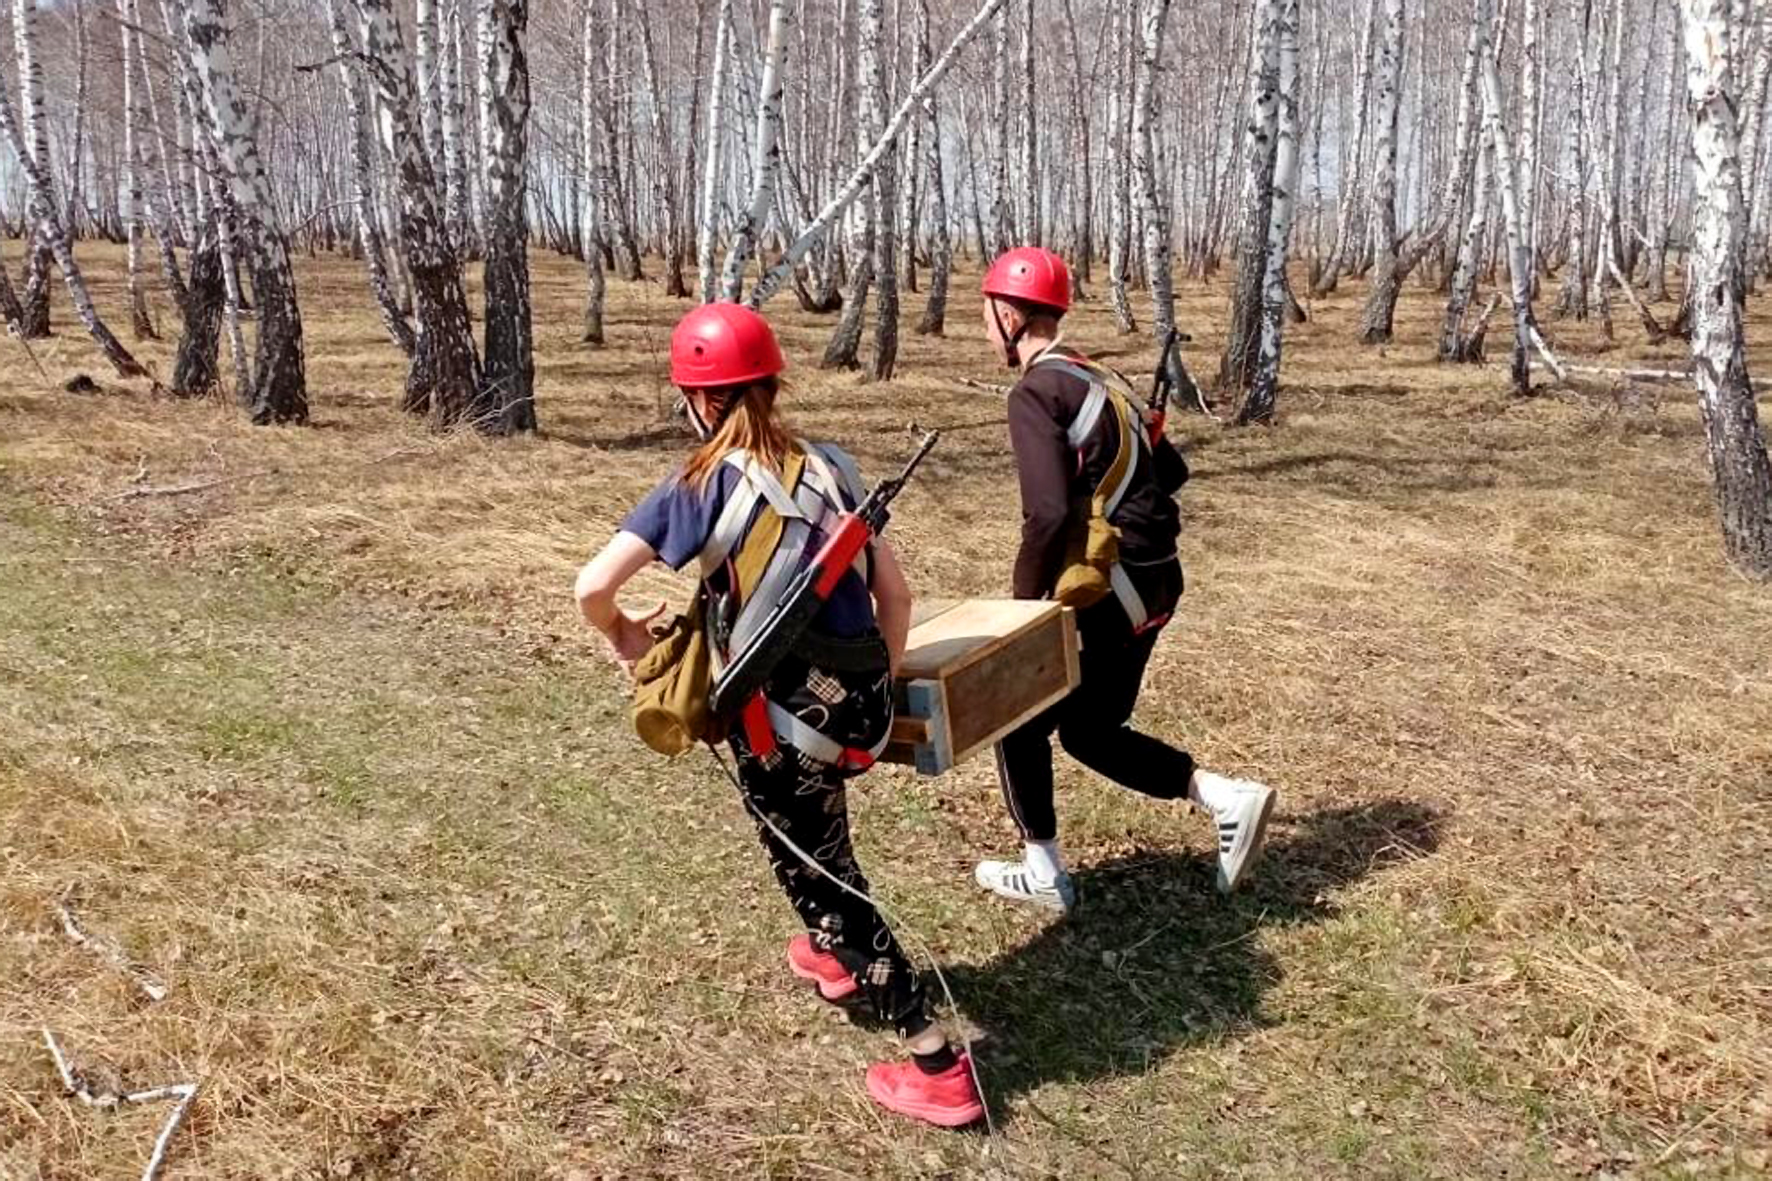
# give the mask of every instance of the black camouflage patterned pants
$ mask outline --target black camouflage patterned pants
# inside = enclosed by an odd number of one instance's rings
[[[808,865],[761,822],[757,829],[778,881],[818,949],[834,955],[860,985],[878,1017],[910,1038],[931,1024],[922,983],[877,909]],[[865,895],[870,885],[854,857],[846,803],[846,781],[855,774],[816,760],[784,742],[766,758],[752,754],[741,732],[735,731],[731,741],[741,783],[750,804],[835,878]],[[779,670],[767,696],[840,744],[867,750],[880,740],[892,719],[891,680],[887,671],[828,674],[795,661],[798,667]]]

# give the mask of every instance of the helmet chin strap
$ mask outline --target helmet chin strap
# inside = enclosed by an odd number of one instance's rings
[[[1006,367],[1012,370],[1020,370],[1022,366],[1019,345],[1031,322],[1024,317],[1021,324],[1011,332],[1005,326],[999,301],[992,297],[990,304],[993,318],[1005,345],[1006,353]]]
[[[684,415],[697,439],[702,442],[710,441],[724,422],[736,399],[729,397],[720,398],[717,417],[712,423],[705,421],[696,409],[694,400],[685,394],[681,399],[681,403]]]

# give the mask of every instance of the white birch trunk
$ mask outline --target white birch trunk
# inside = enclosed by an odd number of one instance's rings
[[[723,268],[720,298],[737,303],[742,297],[744,275],[755,252],[773,203],[781,165],[782,108],[785,85],[783,66],[789,17],[786,0],[774,0],[771,4],[753,154],[753,186],[748,206],[734,230]]]
[[[920,186],[923,164],[922,152],[924,120],[915,116],[909,121],[902,158],[904,163],[899,190],[899,203],[897,212],[898,254],[902,262],[903,289],[911,294],[918,291],[917,250]],[[914,79],[925,70],[929,53],[927,32],[928,18],[927,0],[916,0],[912,34],[910,75]]]
[[[484,433],[507,435],[534,431],[538,426],[535,408],[532,305],[527,253],[526,189],[531,98],[528,60],[524,46],[529,0],[479,0],[482,115],[486,123],[484,184],[487,197],[485,235],[483,384],[473,412],[473,424]]]
[[[1517,172],[1506,122],[1497,66],[1491,49],[1493,22],[1489,0],[1481,0],[1481,22],[1485,33],[1481,55],[1481,70],[1485,121],[1492,158],[1493,179],[1501,197],[1508,252],[1515,326],[1512,372],[1515,394],[1526,397],[1531,393],[1529,353],[1539,335],[1532,309],[1533,269],[1516,187]]]
[[[1271,180],[1270,217],[1267,236],[1261,319],[1260,350],[1250,393],[1237,419],[1240,424],[1271,421],[1276,405],[1288,296],[1286,270],[1295,210],[1298,171],[1297,119],[1299,0],[1281,0],[1277,31],[1278,81],[1277,142]]]
[[[1000,253],[1013,245],[1014,229],[1012,222],[1013,201],[1010,192],[1010,140],[1012,105],[1009,92],[1008,73],[1009,42],[1008,9],[1006,4],[997,14],[991,50],[992,90],[997,139],[992,171],[991,232],[993,236],[992,253]]]
[[[1022,85],[1021,122],[1022,137],[1021,152],[1022,162],[1021,193],[1018,207],[1022,212],[1021,228],[1018,237],[1027,244],[1043,247],[1044,241],[1038,149],[1038,115],[1041,104],[1037,102],[1036,79],[1036,10],[1039,0],[1025,0],[1023,34],[1021,44],[1021,81]]]
[[[1522,229],[1533,257],[1535,275],[1541,248],[1540,222],[1539,177],[1542,66],[1541,62],[1539,0],[1524,0],[1521,58],[1521,117],[1520,174],[1517,181],[1517,190],[1523,222]]]
[[[930,246],[930,277],[927,301],[916,330],[919,334],[941,336],[945,334],[945,319],[953,260],[953,247],[942,150],[941,126],[936,98],[932,94],[926,101],[929,123],[929,132],[925,150],[928,173],[931,235]]]
[[[185,29],[217,156],[224,168],[234,205],[246,219],[241,231],[248,237],[257,325],[252,385],[239,396],[255,424],[305,422],[308,413],[303,332],[286,238],[279,224],[270,179],[260,153],[247,105],[235,85],[227,33],[219,0],[184,0]]]
[[[896,255],[897,243],[897,153],[890,150],[882,156],[874,175],[874,208],[877,219],[873,234],[873,268],[876,285],[873,347],[868,373],[873,381],[890,380],[896,371],[900,309]],[[860,0],[860,22],[863,33],[861,67],[862,97],[862,127],[865,135],[876,138],[883,135],[887,97],[886,81],[882,69],[882,48],[884,40],[882,0]]]
[[[1374,78],[1373,122],[1377,132],[1369,219],[1376,256],[1371,283],[1376,292],[1397,283],[1397,167],[1401,72],[1403,49],[1403,0],[1383,0],[1383,11]],[[1381,344],[1389,341],[1392,328],[1388,320],[1374,317],[1374,301],[1369,298],[1361,326],[1361,341],[1367,344]]]
[[[416,0],[414,46],[419,117],[423,128],[425,148],[434,174],[444,176],[445,164],[442,122],[447,104],[440,92],[443,54],[440,35],[442,18],[438,0]]]
[[[876,274],[881,205],[886,198],[880,182],[891,167],[892,152],[883,153],[849,213],[849,243],[850,275],[841,315],[821,361],[821,368],[857,368],[867,300],[877,278],[885,280]],[[858,144],[878,135],[880,0],[857,0],[856,59],[856,122]]]
[[[1582,25],[1578,42],[1579,50],[1574,79],[1575,98],[1569,114],[1568,153],[1574,174],[1569,223],[1567,253],[1562,289],[1556,312],[1583,320],[1588,317],[1587,235],[1590,144],[1586,135],[1589,84],[1588,48],[1591,37],[1591,12],[1593,0],[1581,0]]]
[[[822,240],[831,223],[846,210],[867,183],[879,161],[891,150],[905,122],[946,74],[958,52],[1001,7],[1006,0],[983,0],[982,5],[930,68],[905,95],[881,135],[843,184],[813,219],[788,245],[781,260],[771,268],[753,289],[746,303],[758,309],[792,277],[794,269],[812,247]]]
[[[699,297],[704,303],[713,301],[716,295],[718,263],[716,257],[718,235],[719,195],[724,179],[724,138],[728,74],[732,35],[732,0],[720,0],[715,17],[715,46],[707,114],[706,137],[703,146],[704,161],[698,212],[697,260]]]
[[[1129,153],[1121,148],[1127,137],[1125,103],[1128,88],[1119,77],[1110,76],[1102,80],[1107,92],[1107,121],[1110,156],[1109,257],[1109,278],[1110,300],[1117,329],[1122,335],[1136,332],[1136,323],[1127,293],[1128,269],[1131,240],[1131,221]],[[1131,0],[1109,0],[1114,9],[1110,21],[1111,36],[1116,47],[1124,43],[1126,50],[1115,49],[1117,63],[1132,52],[1127,16]],[[1126,70],[1120,77],[1129,77],[1132,71]]]
[[[72,239],[63,226],[51,176],[38,165],[28,146],[23,127],[13,110],[10,82],[0,69],[0,129],[25,175],[29,196],[38,221],[38,227],[61,270],[77,314],[119,376],[127,378],[148,376],[147,372],[105,324],[94,306],[74,254]]]
[[[1493,164],[1493,153],[1485,148],[1475,179],[1473,199],[1465,231],[1462,237],[1437,351],[1437,359],[1441,361],[1475,362],[1482,358],[1470,354],[1466,346],[1464,323],[1475,294],[1481,255],[1487,234]],[[1520,233],[1529,240],[1529,233],[1523,224]],[[1522,209],[1521,218],[1524,224],[1526,216]]]
[[[1772,475],[1745,356],[1744,319],[1746,216],[1743,200],[1737,120],[1731,86],[1732,33],[1726,0],[1681,0],[1684,36],[1688,59],[1687,80],[1694,117],[1692,140],[1697,204],[1694,228],[1694,322],[1692,340],[1696,382],[1714,478],[1714,489],[1727,555],[1746,574],[1772,580]]]
[[[136,340],[155,339],[157,335],[148,311],[142,273],[143,227],[142,209],[144,202],[141,178],[141,158],[138,140],[139,105],[135,80],[136,44],[139,21],[134,0],[117,0],[123,83],[123,161],[124,165],[123,214],[128,241],[127,254],[128,286],[133,334]]]
[[[1155,339],[1161,342],[1175,325],[1169,218],[1159,198],[1154,120],[1158,73],[1170,0],[1142,0],[1139,24],[1139,55],[1136,73],[1131,128],[1136,183],[1135,196],[1143,231],[1143,253],[1152,302],[1152,328]],[[1170,376],[1176,390],[1183,392],[1182,404],[1191,408],[1206,409],[1197,388],[1183,366],[1178,351],[1172,350],[1169,359]]]
[[[22,141],[17,147],[22,169],[24,153],[28,153],[44,184],[54,187],[54,174],[50,156],[48,119],[42,65],[37,52],[38,0],[13,0],[13,29],[21,89]],[[49,303],[55,254],[49,227],[41,225],[30,233],[27,274],[23,302],[23,335],[27,340],[47,337],[51,332]],[[73,228],[62,224],[62,232],[71,236]],[[63,222],[58,208],[57,223]]]
[[[444,178],[446,183],[445,222],[447,236],[459,255],[474,255],[480,251],[472,233],[471,187],[468,178],[468,152],[465,128],[464,81],[464,32],[459,9],[460,0],[454,0],[444,17],[442,94],[441,98]]]
[[[599,127],[597,116],[596,76],[600,31],[591,5],[587,3],[582,13],[580,124],[582,162],[586,180],[582,231],[586,265],[586,297],[581,342],[595,346],[605,344],[604,314],[605,310],[606,280],[603,257],[603,219],[606,194],[603,162],[596,151]]]
[[[1357,250],[1358,229],[1365,224],[1359,216],[1359,199],[1364,187],[1364,166],[1372,119],[1371,78],[1381,0],[1369,0],[1358,55],[1358,74],[1355,88],[1359,113],[1353,149],[1346,161],[1339,182],[1339,191],[1336,243],[1315,287],[1315,292],[1319,297],[1333,292],[1344,270],[1350,265]]]
[[[364,59],[376,88],[381,146],[394,166],[393,186],[399,205],[398,236],[413,289],[416,341],[402,406],[409,411],[426,414],[434,427],[441,429],[472,420],[481,390],[481,372],[461,280],[460,265],[446,234],[436,180],[427,159],[414,106],[415,96],[411,62],[388,0],[353,0],[358,11]]]
[[[1244,174],[1241,197],[1242,220],[1238,249],[1238,270],[1233,284],[1229,314],[1230,330],[1219,373],[1219,390],[1238,397],[1247,391],[1254,377],[1263,334],[1263,307],[1267,278],[1267,251],[1271,236],[1277,150],[1277,126],[1281,107],[1280,48],[1281,0],[1258,0],[1252,12],[1253,30],[1246,85],[1249,101],[1243,146]]]
[[[358,74],[355,47],[350,37],[340,0],[326,0],[327,17],[349,119],[353,166],[353,207],[373,296],[390,338],[410,360],[416,345],[414,332],[395,298],[387,268],[387,242],[377,215],[373,132]]]
[[[1756,265],[1751,251],[1768,252],[1766,194],[1763,178],[1765,153],[1761,149],[1765,126],[1768,96],[1772,91],[1772,0],[1758,0],[1755,10],[1759,35],[1742,116],[1742,134],[1739,141],[1744,193],[1749,222],[1748,230],[1750,254],[1743,264],[1752,269]]]
[[[1135,178],[1133,195],[1143,230],[1143,255],[1153,306],[1153,331],[1160,342],[1174,324],[1174,313],[1169,224],[1162,211],[1158,189],[1156,151],[1153,128],[1158,72],[1170,0],[1139,0],[1138,52],[1131,123],[1133,169]]]

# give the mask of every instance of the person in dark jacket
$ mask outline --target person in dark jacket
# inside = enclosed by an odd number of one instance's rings
[[[1268,786],[1199,769],[1190,755],[1129,725],[1152,651],[1184,588],[1177,547],[1181,519],[1174,496],[1189,475],[1184,457],[1160,431],[1123,379],[1064,344],[1059,326],[1070,300],[1070,276],[1062,258],[1044,249],[1025,247],[1005,252],[990,268],[982,284],[984,332],[998,358],[1022,374],[1008,395],[1008,419],[1022,505],[1022,534],[1012,579],[1016,599],[1054,598],[1097,500],[1119,537],[1107,595],[1078,609],[1082,683],[1060,703],[1003,738],[995,751],[1002,794],[1025,844],[1022,860],[983,860],[975,870],[978,884],[1002,896],[1065,912],[1075,903],[1075,893],[1058,845],[1051,736],[1079,762],[1126,788],[1163,800],[1185,799],[1201,807],[1215,823],[1218,841],[1218,888],[1233,891],[1257,859],[1277,794]],[[1122,431],[1130,426],[1133,446],[1123,449]]]

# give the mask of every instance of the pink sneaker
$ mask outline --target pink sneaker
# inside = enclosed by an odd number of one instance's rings
[[[809,934],[799,934],[789,941],[787,957],[790,970],[798,977],[816,982],[819,993],[826,1001],[839,1002],[853,995],[860,986],[834,955],[814,949]]]
[[[888,1110],[942,1127],[959,1128],[984,1118],[985,1109],[973,1079],[968,1056],[961,1054],[954,1066],[936,1075],[925,1074],[913,1061],[877,1063],[869,1067],[866,1079],[869,1096]]]

